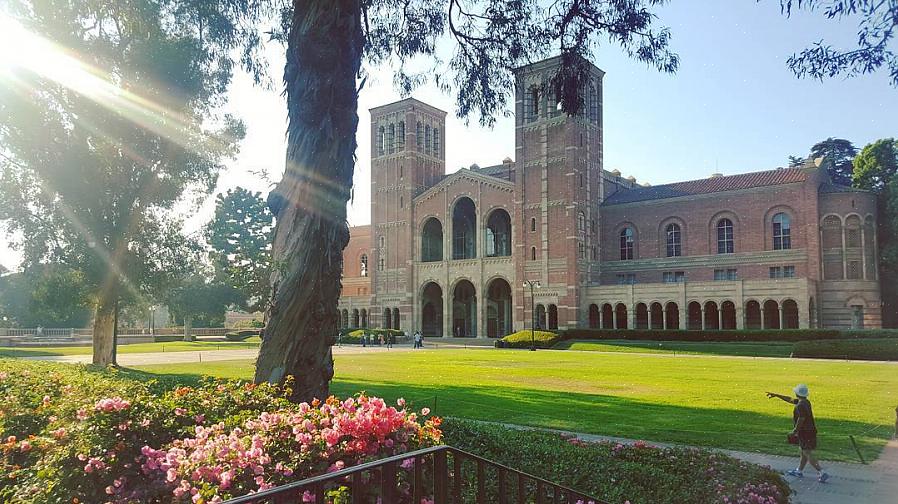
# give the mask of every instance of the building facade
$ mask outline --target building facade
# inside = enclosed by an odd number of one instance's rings
[[[832,183],[820,158],[795,167],[652,186],[603,168],[602,71],[592,65],[582,112],[574,117],[561,112],[548,85],[559,62],[554,58],[519,69],[516,74],[515,107],[515,158],[487,167],[472,166],[446,175],[445,112],[411,98],[371,109],[371,226],[352,227],[350,243],[344,252],[343,294],[339,306],[342,326],[421,330],[426,336],[499,337],[532,325],[553,330],[578,327],[684,329],[881,328],[881,306],[876,249],[876,201],[872,194]]]

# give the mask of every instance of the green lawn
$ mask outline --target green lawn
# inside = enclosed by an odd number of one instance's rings
[[[697,342],[663,341],[619,340],[566,340],[557,344],[554,348],[567,350],[636,353],[661,353],[694,354],[770,357],[790,357],[795,343],[787,342],[741,342],[737,343],[723,342]]]
[[[492,350],[458,350],[450,350],[338,355],[332,392],[342,396],[362,390],[391,399],[403,397],[419,406],[429,405],[437,414],[617,436],[779,454],[792,454],[796,450],[785,443],[785,433],[791,429],[791,405],[763,396],[766,390],[787,393],[798,380],[809,384],[820,431],[820,453],[824,459],[856,461],[848,436],[854,434],[867,460],[874,459],[892,432],[898,395],[898,365],[886,363],[827,362],[779,359],[758,359],[734,357],[613,354],[583,352]],[[149,366],[141,368],[144,372],[181,375],[178,380],[191,380],[202,374],[246,379],[252,377],[252,361],[220,362]]]
[[[259,337],[252,337],[242,342],[220,341],[204,341],[186,342],[182,341],[159,343],[143,343],[120,345],[117,350],[119,354],[132,353],[173,352],[208,350],[225,350],[234,349],[257,348],[261,341]],[[0,357],[58,356],[67,355],[88,355],[92,353],[92,346],[61,346],[57,347],[0,347]]]

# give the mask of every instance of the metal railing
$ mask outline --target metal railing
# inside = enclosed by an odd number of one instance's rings
[[[83,336],[91,336],[94,331],[90,328],[40,328],[4,328],[0,327],[0,336],[17,337],[51,338]],[[118,332],[120,336],[145,336],[154,335],[158,336],[171,335],[182,335],[184,331],[183,327],[171,327],[150,329],[145,327],[119,327]],[[198,336],[223,336],[232,329],[224,328],[191,328],[191,334]]]
[[[581,492],[517,470],[450,446],[436,446],[377,460],[225,501],[224,504],[285,504],[311,501],[320,504],[338,501],[356,504],[380,502],[384,504],[420,504],[424,498],[436,504],[488,503],[515,504],[607,504],[598,499]]]

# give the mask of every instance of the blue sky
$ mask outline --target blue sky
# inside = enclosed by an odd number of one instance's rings
[[[797,80],[786,67],[787,57],[821,39],[840,47],[854,44],[857,20],[830,21],[820,14],[803,12],[788,19],[781,15],[777,0],[718,0],[712,1],[678,0],[658,10],[659,24],[669,26],[673,35],[671,45],[681,58],[681,68],[675,75],[663,74],[629,59],[616,46],[603,44],[593,61],[606,72],[604,92],[605,167],[653,184],[706,177],[715,172],[728,174],[769,169],[784,165],[789,155],[806,155],[813,143],[830,136],[847,138],[860,147],[878,138],[898,136],[898,90],[889,86],[886,71],[853,79]],[[252,86],[245,76],[237,76],[231,94],[230,109],[245,120],[249,131],[238,158],[221,176],[218,191],[239,185],[264,192],[283,172],[285,112],[279,90],[267,91]],[[474,163],[492,165],[514,154],[513,118],[501,118],[492,130],[466,125],[454,117],[454,99],[427,85],[412,95],[449,112],[446,134],[448,172]],[[369,120],[368,109],[401,98],[392,88],[390,68],[374,69],[360,100],[359,158],[355,178],[355,196],[348,213],[351,224],[368,224],[370,205]],[[214,197],[198,208],[184,208],[188,229],[196,229],[211,217]],[[18,255],[0,244],[0,263],[14,268]],[[270,51],[274,76],[279,78],[283,60],[276,46]],[[258,172],[268,173],[269,182],[259,177]]]

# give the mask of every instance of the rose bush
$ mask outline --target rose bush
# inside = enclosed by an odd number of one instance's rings
[[[295,405],[284,399],[290,391],[278,387],[221,380],[206,380],[190,387],[137,379],[131,374],[75,366],[3,360],[0,375],[0,502],[213,502],[440,442],[439,419],[420,417],[401,406],[390,406],[380,399],[364,396]]]

